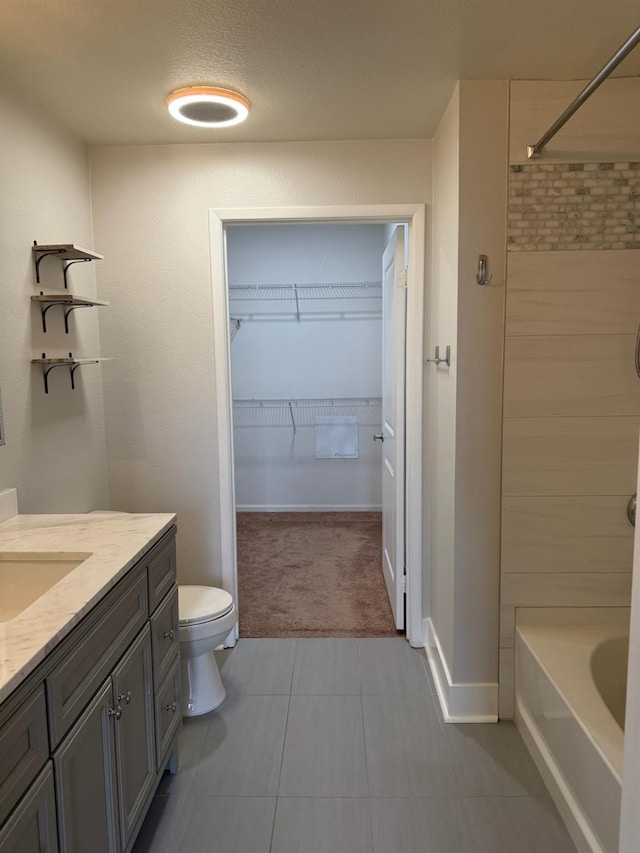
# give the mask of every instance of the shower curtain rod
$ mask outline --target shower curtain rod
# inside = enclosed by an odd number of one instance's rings
[[[640,41],[640,27],[638,27],[613,56],[558,118],[544,135],[533,145],[527,146],[527,159],[534,159],[538,157],[545,146],[620,63]]]

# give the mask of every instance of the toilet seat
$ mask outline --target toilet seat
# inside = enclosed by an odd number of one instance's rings
[[[178,594],[179,626],[194,626],[222,618],[232,610],[234,606],[232,596],[224,590],[208,586],[190,585],[179,585]]]

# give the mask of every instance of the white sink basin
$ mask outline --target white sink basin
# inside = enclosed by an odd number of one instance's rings
[[[16,617],[93,554],[89,553],[47,552],[0,552],[0,622],[7,622]]]

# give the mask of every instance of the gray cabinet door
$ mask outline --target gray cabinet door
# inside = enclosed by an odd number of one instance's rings
[[[26,794],[14,812],[0,832],[0,853],[58,853],[54,787],[51,763],[47,764]]]
[[[40,685],[0,728],[0,824],[2,824],[46,762],[49,753],[48,744],[46,706],[43,686]]]
[[[121,848],[118,821],[115,762],[115,749],[113,727],[115,719],[111,677],[103,685],[54,754],[60,847],[66,853],[119,853]]]
[[[122,849],[126,848],[129,837],[145,806],[156,776],[151,641],[150,629],[148,624],[127,652],[113,673],[114,694],[117,704],[121,709],[121,716],[116,722],[116,760]]]

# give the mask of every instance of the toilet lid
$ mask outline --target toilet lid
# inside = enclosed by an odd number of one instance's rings
[[[178,590],[179,620],[180,624],[191,624],[216,619],[228,613],[233,608],[233,600],[230,594],[224,590],[208,586],[188,585],[179,585]]]

